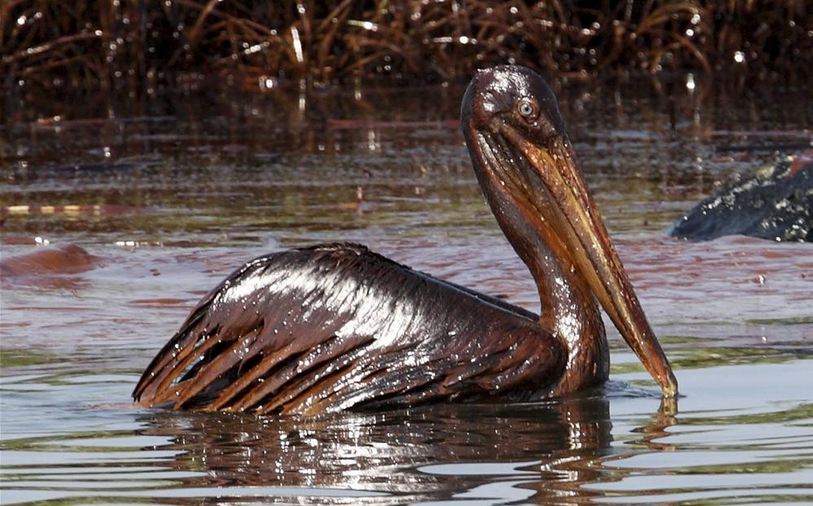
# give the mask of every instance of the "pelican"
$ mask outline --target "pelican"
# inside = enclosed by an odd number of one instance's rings
[[[501,229],[537,284],[541,306],[539,315],[492,297],[409,268],[352,243],[324,244],[261,256],[240,267],[200,301],[178,331],[148,365],[132,394],[139,404],[205,411],[221,410],[265,414],[318,415],[352,408],[373,409],[433,402],[531,401],[563,396],[606,382],[609,374],[609,354],[599,303],[661,389],[664,399],[677,396],[677,382],[668,361],[651,328],[579,170],[552,90],[536,72],[520,66],[500,66],[478,72],[464,94],[461,117],[463,132],[478,181]]]

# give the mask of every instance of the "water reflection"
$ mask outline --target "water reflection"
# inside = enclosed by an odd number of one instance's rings
[[[430,406],[378,413],[356,412],[316,419],[276,418],[220,414],[202,414],[155,411],[138,418],[146,426],[141,435],[173,440],[170,444],[156,448],[176,455],[172,465],[176,471],[207,471],[207,477],[193,478],[184,487],[269,487],[356,490],[396,495],[395,503],[467,496],[508,500],[515,499],[543,503],[553,499],[592,496],[599,493],[582,489],[583,484],[621,480],[618,470],[607,472],[602,463],[613,455],[609,400],[601,393],[556,403],[515,405]],[[648,425],[640,428],[642,441],[649,445],[662,435],[672,419],[660,412]]]
[[[33,108],[23,120],[0,129],[0,230],[16,233],[90,235],[95,240],[101,232],[135,231],[135,240],[160,241],[159,233],[190,233],[190,242],[236,230],[244,238],[281,227],[327,230],[370,223],[350,215],[360,190],[373,220],[382,207],[408,202],[433,216],[448,199],[482,202],[455,120],[459,116],[460,86],[413,89],[368,89],[359,100],[349,91],[312,91],[304,112],[299,107],[299,90],[277,89],[266,94],[196,93],[158,95],[145,104],[118,104],[112,118],[107,107],[68,103],[51,118]],[[621,83],[559,86],[563,111],[581,163],[603,210],[608,199],[623,209],[614,215],[604,214],[611,227],[655,230],[676,217],[728,175],[772,161],[777,148],[810,144],[810,133],[804,128],[813,122],[809,108],[763,107],[762,97],[723,87],[710,94],[707,84],[699,84],[694,93],[687,93],[682,82],[665,84],[654,79],[632,88]],[[337,211],[346,214],[340,219],[314,221],[314,211],[324,214]],[[804,103],[803,91],[789,89],[782,100]],[[78,209],[78,212],[46,212],[42,209]],[[26,214],[7,212],[28,205]],[[426,96],[433,96],[432,107],[426,107]]]
[[[159,448],[177,454],[172,467],[179,471],[207,471],[206,486],[240,487],[251,486],[295,487],[374,491],[397,495],[400,501],[415,501],[448,496],[495,482],[514,481],[533,491],[526,499],[572,495],[582,483],[604,480],[600,467],[601,457],[610,452],[611,430],[608,399],[600,395],[541,405],[514,406],[496,405],[447,406],[440,405],[379,413],[350,413],[319,419],[282,419],[222,414],[189,414],[155,411],[139,419],[148,426],[141,433],[147,436],[172,438],[172,444]],[[187,487],[205,484],[185,483]]]

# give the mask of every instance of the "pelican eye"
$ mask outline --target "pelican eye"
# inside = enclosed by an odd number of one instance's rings
[[[538,109],[536,103],[530,99],[526,98],[521,98],[517,103],[516,107],[518,112],[520,116],[527,120],[532,120],[536,118],[538,114]]]

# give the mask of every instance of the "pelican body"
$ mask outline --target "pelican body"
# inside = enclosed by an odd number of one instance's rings
[[[248,262],[203,298],[179,330],[149,364],[132,394],[144,406],[167,405],[177,409],[247,411],[259,413],[316,415],[352,408],[373,408],[441,401],[535,400],[565,395],[605,382],[609,372],[609,354],[599,303],[668,398],[677,395],[677,384],[668,361],[650,327],[577,166],[553,92],[540,76],[524,67],[502,66],[479,72],[468,87],[462,105],[462,127],[477,179],[503,232],[535,280],[542,308],[540,315],[406,267],[355,244],[328,244],[270,254]]]

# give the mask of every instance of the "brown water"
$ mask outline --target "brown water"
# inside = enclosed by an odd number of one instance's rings
[[[178,326],[195,301],[244,260],[277,249],[341,239],[362,242],[402,263],[537,310],[536,296],[527,272],[503,239],[476,186],[459,132],[447,120],[456,120],[461,88],[362,90],[361,96],[323,91],[305,96],[283,91],[262,95],[183,95],[112,107],[117,119],[107,119],[111,105],[91,100],[66,111],[21,111],[0,132],[3,259],[41,249],[40,243],[80,245],[96,258],[69,273],[4,276],[2,283],[0,406],[0,498],[3,504],[215,504],[284,503],[307,504],[487,504],[563,502],[676,503],[813,502],[813,244],[775,244],[736,236],[702,244],[665,238],[665,227],[720,181],[773,159],[775,150],[810,146],[813,109],[805,90],[710,91],[634,81],[616,86],[578,85],[561,91],[564,112],[583,167],[649,317],[675,367],[683,395],[677,413],[660,409],[656,386],[613,330],[611,382],[602,390],[559,402],[519,405],[440,405],[377,413],[350,413],[318,420],[168,412],[134,407],[128,397],[142,368]],[[63,114],[60,121],[34,121],[43,114]]]

